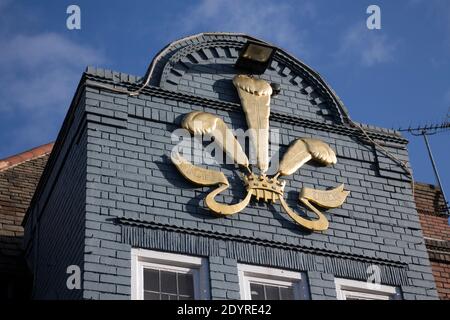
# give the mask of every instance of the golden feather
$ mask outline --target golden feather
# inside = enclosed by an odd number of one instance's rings
[[[238,75],[233,78],[233,83],[236,88],[237,89],[250,131],[249,132],[250,141],[256,153],[257,164],[263,175],[268,170],[269,164],[269,127],[270,105],[270,98],[272,93],[272,89],[269,83],[260,79],[255,79],[245,75]]]
[[[284,176],[293,174],[295,172],[304,164],[310,160],[313,159],[324,165],[336,164],[337,160],[334,151],[324,142],[320,140],[308,138],[302,138],[296,140],[290,145],[281,162],[279,168],[279,174]]]
[[[229,185],[228,180],[222,172],[208,169],[196,166],[192,164],[177,152],[172,152],[171,157],[172,161],[180,172],[185,178],[193,183],[203,186],[210,186],[220,184]]]
[[[272,88],[268,82],[264,80],[260,79],[255,79],[251,77],[244,75],[238,75],[233,79],[233,83],[238,90],[241,89],[248,93],[253,94],[259,96],[271,96],[272,92]]]
[[[313,159],[324,165],[329,165],[336,164],[337,162],[336,154],[335,153],[328,144],[318,139],[306,138],[301,139],[306,143],[308,149],[311,154]]]
[[[198,111],[194,111],[186,115],[182,122],[182,127],[188,130],[193,134],[208,134],[215,138],[215,142],[224,150],[226,154],[238,164],[248,168],[249,164],[249,161],[241,146],[231,131],[222,119],[212,114]]]

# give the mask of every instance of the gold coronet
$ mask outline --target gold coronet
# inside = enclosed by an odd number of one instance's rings
[[[285,181],[281,181],[275,178],[270,178],[265,175],[257,175],[252,173],[252,174],[244,176],[244,181],[247,191],[251,192],[253,196],[255,196],[256,200],[263,200],[266,202],[271,201],[273,204],[278,199],[283,196],[284,192],[284,188],[286,183]]]

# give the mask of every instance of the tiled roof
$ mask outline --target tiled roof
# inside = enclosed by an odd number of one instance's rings
[[[24,295],[24,288],[28,285],[26,282],[26,270],[21,247],[22,247],[23,228],[21,224],[35,190],[54,144],[50,143],[16,155],[0,160],[0,298],[20,297]]]
[[[47,155],[51,152],[54,143],[50,143],[43,145],[21,153],[16,155],[11,156],[7,158],[0,160],[0,172],[7,169],[22,163],[26,161],[33,160],[33,159]]]

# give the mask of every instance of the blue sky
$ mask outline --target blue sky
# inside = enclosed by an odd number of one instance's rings
[[[142,76],[154,55],[169,42],[187,35],[208,31],[222,31],[243,32],[266,40],[285,49],[319,72],[343,100],[354,120],[383,127],[393,128],[443,121],[450,107],[450,0],[350,1],[273,1],[261,0],[171,1],[22,1],[0,0],[0,159],[54,140],[58,132],[81,75],[88,64]],[[450,197],[450,131],[429,137],[445,188]],[[406,135],[410,140],[409,149],[416,180],[433,183],[435,181],[423,140]],[[81,30],[67,30],[66,25],[66,7],[75,3],[81,7]],[[381,30],[367,30],[366,25],[366,9],[371,3],[381,7]]]

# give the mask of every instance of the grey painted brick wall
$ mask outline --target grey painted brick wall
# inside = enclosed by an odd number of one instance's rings
[[[47,177],[46,188],[42,193],[36,193],[32,201],[25,224],[25,239],[24,243],[28,263],[34,279],[32,297],[36,299],[82,299],[82,290],[69,290],[66,284],[69,274],[66,273],[69,266],[74,265],[79,267],[82,275],[83,269],[85,234],[86,173],[87,161],[86,153],[87,139],[84,114],[84,99],[81,98],[70,121],[71,128],[65,137],[64,145],[56,143],[43,174],[42,182]],[[48,171],[49,166],[53,166],[53,170]]]
[[[130,251],[132,246],[209,257],[211,298],[216,299],[239,299],[236,263],[245,262],[307,272],[312,299],[335,299],[334,276],[365,280],[365,268],[372,263],[383,267],[382,282],[400,286],[405,299],[437,298],[436,292],[418,218],[412,196],[409,178],[381,152],[360,138],[353,129],[345,126],[345,113],[323,88],[315,74],[300,70],[301,64],[296,67],[281,52],[272,67],[261,77],[282,84],[283,92],[272,100],[271,128],[279,129],[282,155],[291,141],[300,137],[317,137],[330,144],[337,154],[339,162],[332,167],[318,167],[308,163],[292,176],[285,178],[288,204],[298,211],[302,208],[297,204],[298,190],[304,186],[323,189],[343,183],[352,192],[342,207],[329,210],[330,228],[323,232],[311,233],[299,229],[278,206],[252,202],[239,214],[224,218],[215,217],[205,208],[203,200],[210,189],[195,187],[184,179],[170,162],[170,152],[174,145],[170,134],[179,127],[182,116],[193,110],[200,110],[219,115],[233,128],[247,128],[235,90],[229,83],[235,69],[231,66],[236,57],[236,43],[242,43],[243,37],[216,38],[210,35],[173,47],[156,67],[150,86],[135,97],[98,88],[95,83],[114,84],[123,88],[137,88],[136,77],[93,68],[88,69],[83,80],[86,84],[84,104],[86,123],[86,161],[83,284],[82,297],[88,299],[128,299],[130,295]],[[409,160],[404,140],[392,132],[371,127],[369,131],[402,160]],[[232,183],[233,189],[217,200],[228,202],[242,199],[244,188],[236,168],[228,166],[209,166],[221,170]],[[42,291],[51,290],[55,284],[43,279]],[[29,242],[39,244],[42,240],[30,235]],[[30,258],[31,262],[41,265],[43,261]],[[74,122],[70,130],[78,130]],[[227,41],[233,45],[225,50]]]
[[[309,271],[307,274],[310,288],[310,295],[312,300],[336,300],[336,291],[334,279],[334,275],[322,272],[313,271]]]
[[[211,297],[214,299],[231,299],[236,300],[240,299],[239,288],[239,284],[237,272],[237,260],[219,256],[209,256],[210,283]]]

